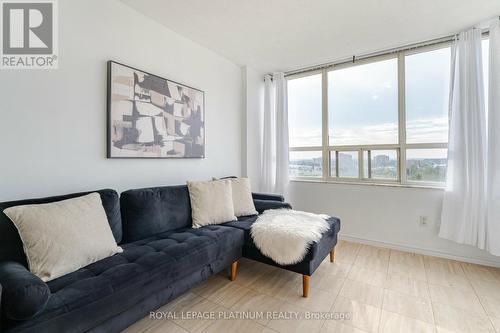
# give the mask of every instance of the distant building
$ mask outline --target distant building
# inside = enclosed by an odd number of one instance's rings
[[[352,166],[354,163],[352,155],[348,154],[346,154],[339,152],[338,157],[339,155],[339,161],[340,165],[343,165],[347,167]]]
[[[376,155],[373,159],[373,166],[375,167],[386,166],[390,164],[390,157],[387,155]]]

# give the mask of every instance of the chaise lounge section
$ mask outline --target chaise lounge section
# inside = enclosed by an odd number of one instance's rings
[[[243,249],[243,256],[247,258],[287,270],[295,272],[303,275],[303,297],[308,297],[310,277],[328,255],[330,255],[330,261],[334,263],[335,257],[335,246],[337,243],[337,236],[340,229],[340,220],[335,217],[330,217],[327,221],[330,226],[329,230],[324,234],[320,241],[311,245],[307,254],[301,262],[291,265],[284,266],[276,263],[270,258],[262,254],[260,250],[256,247],[250,234],[250,230],[253,223],[257,220],[258,216],[250,216],[241,218],[236,221],[225,224],[227,226],[235,227],[244,231],[245,235]],[[291,208],[289,204],[284,202],[284,197],[280,195],[262,194],[253,194],[254,201],[260,214],[266,209]]]

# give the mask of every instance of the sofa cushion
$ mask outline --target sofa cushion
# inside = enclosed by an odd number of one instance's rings
[[[32,318],[43,310],[49,299],[50,294],[50,290],[46,283],[30,272],[26,267],[19,263],[10,261],[0,263],[0,283],[3,288],[1,303],[3,311],[7,317],[16,320],[26,320]]]
[[[12,222],[2,211],[8,208],[21,205],[49,203],[82,196],[93,192],[83,192],[43,198],[4,202],[0,202],[0,262],[5,261],[15,261],[21,263],[27,267],[26,257],[25,256],[22,243],[16,228]],[[93,191],[99,193],[110,226],[114,237],[117,243],[120,243],[122,239],[122,224],[120,212],[119,196],[116,191],[109,189]]]
[[[123,229],[123,241],[127,243],[142,239],[164,232],[181,228],[191,227],[191,209],[188,188],[184,185],[179,186],[172,186],[148,188],[129,190],[122,193],[120,198],[121,206]]]
[[[104,259],[89,265],[79,270],[48,282],[51,294],[45,310],[29,322],[23,324],[30,326],[46,321],[50,321],[74,311],[75,320],[74,327],[83,327],[81,321],[85,322],[86,330],[95,326],[95,319],[79,315],[84,307],[88,312],[94,303],[99,306],[100,316],[110,318],[118,312],[127,310],[128,299],[133,298],[137,300],[146,299],[150,294],[143,293],[152,284],[156,284],[162,288],[191,274],[217,263],[228,253],[234,253],[236,248],[240,254],[243,241],[243,232],[237,229],[220,226],[209,226],[198,229],[184,228],[159,234],[146,239],[122,245],[124,252]],[[101,302],[108,302],[109,306],[103,307]]]
[[[249,216],[239,217],[237,221],[228,222],[223,225],[240,229],[244,231],[244,244],[247,245],[252,245],[253,243],[252,236],[251,238],[250,231],[251,227],[258,217],[258,215],[254,215],[256,216]]]
[[[258,213],[256,210],[252,197],[250,180],[247,178],[231,178],[227,180],[229,180],[231,184],[232,190],[232,194],[234,210],[234,213],[236,217],[245,216],[257,215]]]
[[[187,181],[191,205],[191,212],[193,223],[193,228],[199,228],[206,225],[211,225],[224,223],[228,221],[236,220],[233,203],[231,180],[227,180],[204,181]]]
[[[24,205],[7,208],[4,212],[13,222],[18,230],[23,242],[23,246],[31,272],[45,281],[49,281],[97,261],[123,251],[116,243],[108,223],[99,193],[92,193],[83,196],[50,203],[30,205]]]

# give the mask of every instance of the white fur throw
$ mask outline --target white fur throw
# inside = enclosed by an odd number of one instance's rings
[[[251,235],[256,246],[262,253],[281,265],[288,265],[297,263],[302,261],[307,253],[311,244],[320,240],[323,233],[329,229],[329,225],[326,221],[330,216],[286,209],[266,210],[256,221],[251,228]]]

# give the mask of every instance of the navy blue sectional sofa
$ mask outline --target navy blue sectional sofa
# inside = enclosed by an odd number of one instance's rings
[[[118,195],[116,191],[107,189],[96,191],[100,194],[110,227],[117,242],[123,248],[123,252],[89,265],[74,272],[45,283],[29,272],[21,241],[14,225],[2,212],[6,208],[19,205],[47,203],[77,197],[91,192],[77,193],[61,196],[0,203],[0,299],[1,308],[0,331],[7,332],[118,332],[205,279],[231,266],[234,278],[237,260],[243,255],[249,258],[276,265],[272,260],[262,255],[255,247],[249,234],[250,227],[256,216],[241,218],[235,222],[192,229],[191,212],[189,194],[186,186],[170,186],[130,190]],[[281,267],[303,274],[308,278],[335,246],[340,225],[338,219],[331,219],[332,228],[319,243],[313,245],[303,262],[295,265]],[[290,207],[281,196],[254,194],[255,207],[260,212],[269,209]]]

